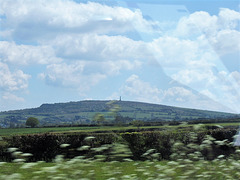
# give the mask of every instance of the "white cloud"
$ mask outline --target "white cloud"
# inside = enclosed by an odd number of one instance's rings
[[[198,92],[188,89],[184,87],[176,86],[175,86],[165,90],[163,95],[162,102],[165,104],[176,106],[189,108],[196,109],[200,109],[207,110],[205,109],[216,111],[226,111],[227,108],[222,105],[221,104],[214,101],[214,100],[207,96]]]
[[[238,71],[230,72],[222,71],[220,72],[219,73],[219,78],[222,82],[225,87],[226,85],[226,88],[222,88],[226,91],[231,90],[238,90],[240,86],[240,72]]]
[[[199,38],[196,40],[189,40],[181,39],[174,37],[164,36],[154,40],[153,42],[149,44],[149,49],[152,49],[153,54],[154,54],[157,61],[161,66],[166,74],[176,81],[180,83],[188,86],[198,91],[204,90],[201,88],[207,88],[214,83],[216,79],[214,69],[221,68],[218,57],[213,50],[209,47],[208,43],[205,39]]]
[[[227,8],[221,8],[218,16],[219,16],[218,22],[220,26],[220,28],[225,29],[234,29],[238,27],[240,18],[240,12],[235,11]]]
[[[19,70],[12,72],[9,70],[8,65],[0,62],[0,89],[4,91],[16,91],[26,89],[28,86],[28,80],[30,77],[30,75],[24,74],[23,71]]]
[[[240,104],[239,105],[240,97],[239,89],[240,87],[240,73],[236,71],[228,73],[227,71],[216,72],[215,73],[213,69],[198,69],[200,70],[195,69],[189,70],[185,69],[178,72],[171,76],[175,79],[175,80],[185,85],[212,99],[213,101],[218,102],[223,105],[231,109],[231,112],[239,112]],[[222,111],[227,111],[223,109],[222,109]]]
[[[204,50],[200,48],[202,42],[187,40],[181,40],[175,37],[164,36],[154,40],[153,42],[149,43],[149,50],[153,50],[151,52],[154,54],[156,59],[160,64],[161,65],[166,68],[171,68],[182,67],[184,66],[191,61],[194,61],[199,60],[202,55],[204,55]]]
[[[127,71],[136,69],[141,68],[142,64],[140,61],[135,60],[135,61],[120,60],[118,61],[108,61],[101,63],[95,63],[100,65],[98,65],[100,72],[102,69],[102,73],[109,75],[116,75],[120,73],[121,73],[121,71],[127,70]]]
[[[173,101],[180,101],[177,99],[181,99],[181,101],[186,101],[186,99],[192,99],[194,97],[193,93],[189,90],[188,90],[183,87],[174,87],[170,88],[164,91],[164,94],[163,99],[167,100],[171,100],[169,99],[174,98]]]
[[[140,67],[141,63],[137,61],[132,62],[124,60],[118,61],[109,61],[111,62],[106,61],[102,62],[90,61],[75,61],[69,64],[64,63],[58,64],[52,64],[47,66],[47,71],[39,75],[40,78],[46,81],[47,84],[52,85],[63,87],[74,88],[78,88],[79,92],[83,93],[90,89],[90,88],[94,86],[107,77],[111,77],[119,74],[124,70],[130,70]]]
[[[215,101],[208,96],[206,96],[206,92],[203,94],[197,92],[180,86],[174,86],[164,90],[148,82],[142,80],[136,75],[131,75],[125,82],[122,86],[118,92],[113,93],[110,99],[118,99],[120,94],[126,99],[130,99],[138,101],[154,103],[176,106],[197,109],[205,109],[219,111],[231,111],[231,109],[222,104]]]
[[[176,105],[176,102],[185,102],[189,101],[189,99],[193,100],[193,96],[195,99],[195,97],[192,93],[192,92],[182,87],[173,87],[166,90],[162,90],[162,89],[155,86],[148,82],[146,82],[140,79],[137,75],[133,74],[127,79],[126,80],[124,84],[121,88],[119,94],[123,95],[124,97],[129,98],[140,101],[146,102],[159,103],[163,103],[167,104]]]
[[[20,65],[39,64],[47,64],[52,63],[61,62],[61,59],[56,57],[54,52],[52,48],[49,46],[42,46],[22,45],[16,45],[14,42],[0,41],[0,61],[13,64],[16,65]]]
[[[5,101],[10,101],[13,102],[11,101],[18,102],[24,102],[24,98],[20,97],[17,96],[8,92],[7,92],[3,94],[2,99]]]
[[[234,79],[239,86],[240,84],[240,72],[236,71],[232,72],[232,74],[231,72],[230,77]]]
[[[223,87],[225,82],[222,82],[219,72],[227,70],[219,57],[226,54],[237,53],[240,51],[240,33],[238,28],[240,17],[240,13],[229,9],[220,9],[220,14],[211,16],[208,12],[201,11],[193,13],[186,17],[181,18],[175,32],[175,37],[164,36],[157,39],[150,43],[149,46],[155,56],[156,59],[168,76],[181,83],[190,87],[199,92],[203,92],[207,90],[213,94],[217,91],[220,97],[221,92],[215,87]]]
[[[221,9],[217,16],[212,16],[205,12],[196,12],[188,16],[183,18],[179,21],[175,36],[176,37],[163,36],[153,41],[150,45],[153,53],[165,72],[169,76],[174,80],[212,99],[213,101],[228,107],[228,110],[232,112],[239,112],[239,103],[240,95],[238,91],[240,85],[237,81],[238,77],[237,72],[228,72],[221,60],[221,56],[228,54],[237,53],[240,51],[240,33],[238,27],[239,27],[240,13],[238,12],[227,9]],[[214,109],[214,104],[210,103],[207,107]],[[215,108],[219,110],[226,111],[227,107],[224,108]],[[196,99],[202,104],[207,101],[201,103],[201,99]],[[180,94],[178,100],[182,100],[182,99]],[[234,79],[233,74],[237,75]],[[220,107],[216,104],[215,102],[216,107]]]
[[[78,63],[71,64],[69,65],[65,63],[57,64],[52,64],[47,66],[47,72],[40,75],[48,84],[53,85],[67,87],[76,87],[80,86],[87,87],[85,83],[87,83],[87,79],[90,77],[86,77],[86,79],[84,82],[82,74],[86,65],[86,62],[76,62]],[[91,83],[89,78],[89,80],[89,86]],[[95,80],[97,78],[96,76]]]
[[[240,104],[237,102],[239,102],[240,98],[240,94],[239,90],[240,86],[240,72],[236,71],[229,73],[225,72],[221,72],[221,76],[222,84],[218,83],[223,86],[218,86],[223,90],[224,98],[231,99],[226,96],[234,97],[233,98],[231,101],[231,105],[233,101],[237,103],[237,106],[234,107],[237,108],[235,109],[240,108]]]
[[[179,21],[176,30],[169,29],[168,36],[162,36],[150,42],[136,41],[124,36],[129,31],[136,29],[141,32],[157,31],[153,28],[157,23],[144,19],[140,10],[131,10],[126,8],[109,6],[96,3],[78,3],[68,0],[38,0],[34,1],[28,0],[23,1],[19,0],[0,0],[0,9],[1,37],[7,41],[0,41],[0,88],[5,94],[3,99],[13,99],[21,101],[14,93],[16,91],[27,90],[29,76],[23,72],[30,69],[32,65],[42,65],[38,70],[46,68],[39,76],[49,85],[64,87],[75,88],[81,93],[86,93],[94,88],[99,83],[108,78],[113,79],[118,75],[142,68],[149,62],[156,60],[168,76],[174,80],[189,87],[189,89],[182,87],[172,87],[165,90],[141,79],[136,75],[130,76],[120,90],[124,96],[130,96],[136,100],[157,103],[166,103],[174,105],[182,105],[198,108],[222,109],[215,101],[225,105],[235,110],[240,109],[239,105],[240,95],[236,92],[240,87],[240,77],[239,72],[227,72],[218,56],[239,52],[240,48],[240,36],[239,27],[240,13],[229,9],[220,9],[219,15],[212,15],[202,11],[193,13]],[[174,37],[170,36],[174,30]]]
[[[216,101],[220,102],[225,105],[232,109],[232,112],[239,112],[240,106],[239,102],[240,100],[240,92],[239,94],[240,83],[239,78],[240,80],[240,73],[236,71],[232,72],[231,72],[222,71],[217,74],[216,75],[216,80],[212,85],[212,86],[208,88],[209,94],[210,92],[213,96],[211,97]]]
[[[86,3],[78,3],[68,0],[53,0],[49,1],[45,0],[35,0],[34,2],[30,0],[23,1],[19,0],[7,0],[9,1],[0,0],[1,5],[0,14],[7,18],[1,20],[4,31],[8,31],[12,38],[26,40],[30,40],[55,37],[57,34],[68,33],[70,32],[75,33],[87,33],[92,32],[96,33],[121,32],[134,30],[135,27],[140,31],[153,31],[153,27],[157,24],[154,22],[148,21],[144,19],[140,10],[131,11],[130,9],[121,7],[113,7],[97,3],[90,2]]]
[[[124,85],[120,90],[122,95],[126,96],[130,96],[131,98],[132,99],[140,101],[157,103],[161,101],[160,99],[162,92],[161,90],[156,87],[152,86],[151,85],[150,83],[142,81],[137,75],[131,75],[126,81]]]
[[[86,34],[82,35],[74,35],[58,36],[55,40],[51,41],[44,42],[52,46],[53,46],[56,51],[57,56],[64,58],[71,59],[80,59],[98,61],[106,60],[110,60],[114,61],[116,60],[131,59],[144,59],[151,55],[149,51],[146,48],[146,44],[141,41],[135,41],[126,37],[122,36],[112,36],[92,34]]]
[[[212,16],[208,13],[204,11],[197,11],[199,12],[195,12],[186,17],[183,17],[179,20],[176,31],[177,35],[190,37],[194,35],[196,35],[195,36],[203,33],[210,34],[215,33],[218,27],[216,26],[218,19],[216,15]]]
[[[218,15],[213,15],[211,16],[208,12],[202,11],[198,11],[193,13],[186,17],[181,18],[179,22],[178,23],[177,30],[176,32],[180,35],[188,36],[192,34],[205,34],[208,36],[214,35],[218,32],[222,30],[232,30],[237,28],[239,24],[240,17],[240,13],[226,8],[221,8]]]
[[[219,31],[216,36],[210,37],[209,38],[210,42],[213,46],[218,55],[223,55],[232,53],[240,51],[240,32],[235,30],[221,30],[223,31]]]
[[[196,69],[188,69],[180,70],[171,76],[173,79],[185,85],[187,85],[193,88],[199,89],[200,87],[205,88],[211,85],[215,82],[217,77],[214,74],[211,69],[200,69],[194,68]]]
[[[196,37],[203,35],[207,38],[209,42],[220,56],[229,53],[238,52],[240,49],[240,35],[239,31],[240,19],[240,13],[226,8],[222,8],[217,16],[215,15],[212,16],[208,13],[203,11],[195,12],[186,17],[181,18],[178,24],[176,31],[176,35],[185,37],[189,38]]]

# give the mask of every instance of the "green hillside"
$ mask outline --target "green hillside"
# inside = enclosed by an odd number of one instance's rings
[[[11,111],[4,112],[0,112],[0,126],[8,126],[13,123],[18,124],[24,123],[28,117],[32,116],[36,117],[40,120],[41,124],[49,125],[54,124],[71,124],[69,123],[82,124],[91,123],[93,118],[96,113],[102,113],[106,119],[110,119],[109,109],[110,109],[116,105],[120,107],[118,115],[122,117],[127,117],[130,119],[134,119],[148,121],[165,121],[192,120],[202,118],[216,119],[217,118],[230,118],[236,116],[235,114],[193,109],[181,108],[162,105],[145,103],[140,102],[126,101],[116,101],[109,106],[109,101],[102,101],[91,100],[87,101],[71,102],[66,103],[44,104],[37,108],[28,109]]]

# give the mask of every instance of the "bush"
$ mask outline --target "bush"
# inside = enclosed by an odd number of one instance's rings
[[[39,123],[38,119],[34,117],[29,117],[26,122],[26,126],[28,126],[32,127],[32,128],[37,126]]]

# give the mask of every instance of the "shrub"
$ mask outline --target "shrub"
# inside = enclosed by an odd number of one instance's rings
[[[33,117],[29,117],[26,121],[26,126],[35,127],[39,124],[39,122],[37,118]]]

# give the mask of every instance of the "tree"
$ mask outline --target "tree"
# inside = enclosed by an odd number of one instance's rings
[[[120,126],[124,124],[125,122],[125,118],[123,117],[119,114],[118,113],[115,117],[115,120],[114,120],[116,124],[116,125]]]
[[[35,127],[39,124],[39,122],[37,118],[33,117],[29,117],[26,122],[26,126]]]
[[[99,113],[95,114],[95,115],[93,119],[95,123],[96,122],[98,125],[104,123],[105,121],[104,115]]]
[[[131,122],[132,125],[138,128],[138,130],[140,130],[140,126],[143,126],[144,124],[144,122],[140,120],[135,120]]]

